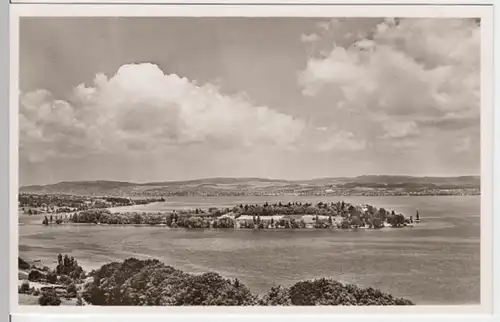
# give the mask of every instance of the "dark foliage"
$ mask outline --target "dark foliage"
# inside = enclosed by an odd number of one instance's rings
[[[58,254],[58,264],[56,267],[56,274],[62,277],[66,277],[72,280],[80,281],[85,275],[83,269],[74,258],[67,255],[62,256],[62,254]],[[64,278],[60,281],[64,283]]]
[[[156,260],[150,260],[142,261],[132,258],[126,260],[122,263],[112,263],[104,266],[92,274],[94,281],[86,285],[82,297],[88,302],[94,305],[251,305],[255,303],[256,299],[242,283],[225,279],[214,273],[195,275],[188,274],[165,265]]]
[[[140,260],[131,257],[123,262],[115,262],[103,266],[98,270],[91,273],[93,281],[86,284],[82,295],[84,300],[93,305],[115,305],[190,306],[194,305],[213,306],[240,306],[263,305],[278,306],[299,305],[413,305],[409,300],[393,298],[393,296],[371,288],[364,289],[353,285],[344,285],[331,279],[321,279],[298,282],[290,287],[275,286],[261,298],[251,293],[247,287],[238,280],[225,279],[216,273],[207,273],[199,275],[188,274],[155,260]]]
[[[264,295],[264,296],[259,302],[260,305],[267,306],[289,306],[291,305],[291,301],[288,289],[282,286],[278,285],[279,286],[275,286],[271,287],[270,291]]]
[[[58,280],[58,277],[56,273],[54,272],[50,272],[46,275],[46,279],[47,283],[54,284],[56,284]]]
[[[302,281],[295,284],[289,288],[289,294],[292,305],[308,306],[323,305],[407,305],[414,305],[410,300],[395,298],[391,295],[372,288],[361,288],[355,285],[348,284],[346,285],[332,279],[322,278],[321,279]]]
[[[33,270],[32,269],[28,275],[28,280],[34,282],[41,281],[46,278],[45,277],[46,275],[39,271],[40,270],[34,269]]]
[[[22,258],[18,257],[18,268],[24,270],[30,269],[30,264],[23,260]]]
[[[31,293],[30,285],[28,281],[24,281],[19,288],[18,292],[23,294],[27,294]]]
[[[29,208],[27,211],[28,214],[38,214],[42,212],[35,208],[42,208],[43,212],[58,213],[64,213],[74,211],[82,211],[90,209],[100,209],[110,207],[127,206],[137,204],[148,204],[148,203],[165,201],[165,198],[128,199],[130,198],[116,197],[93,197],[62,194],[39,194],[21,193],[18,198],[20,208]],[[57,219],[55,221],[57,224]]]
[[[75,284],[73,283],[72,283],[67,286],[66,290],[68,297],[76,297],[77,293],[77,288]]]
[[[60,299],[54,290],[46,290],[48,291],[43,291],[38,301],[41,306],[58,306],[62,303]]]

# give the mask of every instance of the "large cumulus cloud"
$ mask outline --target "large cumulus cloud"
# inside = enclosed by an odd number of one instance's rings
[[[305,124],[301,121],[263,106],[256,106],[244,96],[224,96],[215,86],[208,84],[201,86],[175,74],[166,75],[155,65],[149,64],[123,65],[111,78],[101,74],[96,76],[93,84],[89,86],[82,84],[75,88],[71,99],[67,101],[56,100],[49,92],[41,90],[21,95],[20,114],[20,153],[32,161],[41,161],[51,157],[62,158],[76,158],[91,154],[112,154],[145,152],[149,154],[192,145],[210,145],[212,149],[263,147],[273,147],[281,149],[293,149],[304,131]]]

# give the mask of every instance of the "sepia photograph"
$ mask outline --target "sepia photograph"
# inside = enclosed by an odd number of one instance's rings
[[[484,23],[481,15],[436,17],[395,15],[388,10],[386,15],[370,17],[346,15],[288,16],[172,16],[19,16],[18,21],[18,64],[15,142],[17,156],[14,218],[17,260],[16,303],[20,306],[219,306],[301,306],[479,306],[489,303],[485,259],[492,213],[484,194],[491,198],[490,186],[484,186],[484,161],[492,128],[480,119],[491,113],[492,103],[484,97],[484,68],[492,69],[483,61]]]

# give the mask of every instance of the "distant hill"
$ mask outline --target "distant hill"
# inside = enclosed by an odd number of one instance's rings
[[[251,193],[260,192],[270,193],[278,191],[311,191],[315,189],[331,188],[340,189],[401,189],[406,190],[431,189],[480,189],[480,176],[444,177],[421,177],[377,175],[366,175],[353,178],[322,178],[306,180],[284,180],[260,178],[212,178],[182,181],[138,183],[98,180],[100,181],[89,181],[61,182],[54,184],[25,186],[20,188],[20,192],[46,194],[102,195],[127,195],[184,193],[189,194],[214,194],[229,192]]]
[[[471,188],[480,188],[480,176],[441,177],[423,177],[401,176],[373,175],[366,175],[354,178],[354,180],[343,185],[345,187],[367,187],[378,188],[382,187],[397,188],[433,188],[448,189]]]

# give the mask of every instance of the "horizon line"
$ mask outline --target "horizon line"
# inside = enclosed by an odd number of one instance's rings
[[[306,181],[330,179],[349,178],[355,178],[371,176],[374,177],[400,177],[423,178],[448,178],[471,177],[481,177],[480,174],[445,175],[408,175],[402,174],[398,175],[384,174],[363,174],[365,175],[347,176],[331,176],[317,177],[305,179],[285,179],[265,177],[250,176],[238,177],[240,176],[229,177],[222,176],[208,177],[202,177],[194,179],[173,180],[155,181],[147,181],[141,182],[129,181],[125,181],[106,179],[82,180],[67,180],[59,181],[54,183],[34,184],[20,185],[18,188],[34,186],[45,186],[63,183],[92,182],[115,182],[135,184],[139,185],[155,183],[167,183],[184,182],[217,179],[257,179],[281,181],[295,182],[300,181]]]

